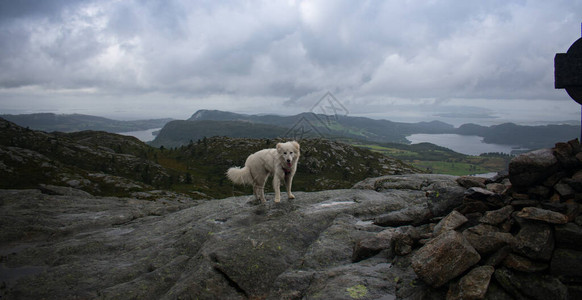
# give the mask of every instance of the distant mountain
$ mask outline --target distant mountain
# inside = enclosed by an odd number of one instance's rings
[[[465,124],[457,128],[449,124],[438,121],[411,123],[394,122],[386,120],[378,120],[361,117],[341,116],[337,117],[304,113],[295,116],[253,115],[246,115],[213,110],[199,110],[188,120],[234,120],[268,124],[291,128],[302,120],[308,120],[310,125],[319,133],[324,136],[334,138],[340,137],[357,139],[380,143],[410,143],[405,137],[412,134],[422,133],[429,134],[447,134],[474,135],[483,137],[485,143],[492,143],[517,146],[527,149],[535,149],[553,147],[556,142],[571,140],[580,137],[580,126],[572,125],[559,125],[525,126],[508,123],[490,126],[484,126],[473,124]]]
[[[150,144],[157,146],[173,147],[185,144],[191,140],[195,141],[203,137],[219,136],[238,137],[261,137],[265,138],[280,137],[299,139],[304,138],[321,137],[334,139],[339,138],[347,138],[377,142],[387,142],[410,143],[404,138],[408,135],[415,133],[450,133],[455,129],[452,125],[437,121],[414,123],[403,123],[384,120],[377,120],[361,117],[337,116],[339,117],[310,113],[303,113],[291,116],[267,115],[249,115],[213,110],[199,110],[185,121],[176,121],[168,123],[162,130],[156,139]],[[213,121],[209,123],[199,123],[203,121]],[[237,122],[235,123],[220,123],[222,122]]]
[[[166,123],[172,120],[168,118],[160,119],[154,119],[130,121],[120,121],[96,116],[79,114],[64,114],[42,113],[34,114],[6,115],[0,115],[4,119],[24,127],[49,132],[55,131],[64,132],[71,132],[87,130],[96,130],[115,133],[137,131],[163,127]]]
[[[577,138],[580,132],[580,126],[568,125],[525,126],[508,123],[488,127],[474,124],[465,124],[457,128],[449,124],[437,121],[412,123],[393,122],[386,120],[376,120],[363,117],[339,116],[329,116],[310,113],[303,113],[291,116],[267,115],[250,115],[214,110],[199,110],[191,116],[188,120],[171,122],[163,130],[161,135],[151,144],[157,146],[165,145],[173,147],[185,144],[192,140],[214,136],[245,137],[262,137],[266,138],[279,137],[293,138],[316,137],[323,137],[333,139],[351,139],[379,143],[410,143],[405,136],[421,133],[430,134],[449,134],[472,135],[484,137],[484,142],[516,146],[525,149],[535,149],[553,147],[556,142],[565,141]],[[204,121],[208,123],[199,123]]]
[[[158,134],[153,142],[148,143],[156,147],[164,146],[165,147],[177,147],[201,140],[206,137],[222,136],[226,136],[234,138],[273,138],[283,136],[288,129],[286,128],[266,124],[254,123],[246,121],[219,121],[213,120],[183,121],[178,120],[167,123]]]
[[[549,148],[553,147],[556,142],[566,141],[579,138],[580,132],[580,126],[568,125],[523,126],[511,123],[503,123],[505,124],[494,125],[489,127],[473,124],[465,124],[459,127],[454,133],[465,135],[474,135],[483,137],[485,143],[503,144],[508,145],[513,145],[528,149],[532,149]]]

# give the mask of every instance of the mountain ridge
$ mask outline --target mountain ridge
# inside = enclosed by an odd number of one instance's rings
[[[489,126],[485,126],[469,123],[456,128],[452,125],[439,121],[428,121],[413,123],[405,123],[386,120],[376,120],[364,117],[340,116],[333,116],[311,113],[302,113],[290,116],[268,115],[254,115],[240,114],[216,110],[198,110],[188,119],[182,125],[186,128],[196,125],[186,122],[216,121],[213,132],[218,135],[229,136],[230,130],[220,130],[221,122],[239,122],[240,126],[249,127],[243,123],[267,124],[273,126],[287,128],[286,134],[290,137],[296,129],[300,129],[311,134],[333,139],[342,138],[361,140],[377,143],[397,143],[410,144],[406,136],[419,133],[430,134],[447,134],[474,135],[483,137],[485,143],[492,143],[517,146],[523,149],[536,149],[552,147],[555,143],[561,140],[570,140],[578,137],[580,130],[580,126],[569,125],[565,124],[559,125],[528,126],[506,123]],[[190,138],[186,136],[182,136],[179,141],[173,141],[172,145],[183,143]],[[160,141],[154,140],[153,144],[161,145]]]
[[[169,118],[151,119],[128,121],[115,120],[97,116],[81,114],[65,114],[43,113],[37,113],[33,114],[24,114],[14,115],[6,114],[0,115],[0,117],[23,127],[50,132],[54,131],[65,132],[71,132],[87,130],[104,131],[116,133],[145,130],[155,128],[160,128],[173,119]]]

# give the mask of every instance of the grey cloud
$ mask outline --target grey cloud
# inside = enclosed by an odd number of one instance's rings
[[[432,98],[505,99],[536,97],[563,99],[552,90],[553,54],[567,50],[567,46],[579,35],[579,23],[582,18],[582,4],[578,1],[433,1],[429,3],[396,1],[292,1],[286,2],[158,1],[35,1],[0,1],[0,40],[5,41],[0,46],[0,87],[7,89],[30,86],[52,89],[74,89],[93,88],[102,94],[137,95],[156,93],[170,97],[193,98],[217,94],[245,97],[280,99],[288,105],[309,105],[306,99],[320,92],[336,91],[346,98],[355,98],[364,102],[373,99],[396,97],[406,99]]]

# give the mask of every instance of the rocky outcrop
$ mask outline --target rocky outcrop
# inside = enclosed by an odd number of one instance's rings
[[[9,299],[31,298],[64,299],[82,298],[87,299],[177,299],[243,299],[247,298],[292,299],[318,297],[341,299],[374,299],[394,295],[399,284],[417,278],[408,264],[390,264],[395,254],[403,255],[412,250],[412,238],[417,239],[429,232],[429,226],[403,227],[392,233],[383,232],[386,228],[373,224],[374,218],[386,212],[401,210],[411,206],[433,206],[449,201],[448,188],[455,190],[458,186],[453,177],[433,175],[399,176],[400,183],[380,192],[366,189],[335,190],[309,193],[295,192],[296,199],[258,205],[248,196],[192,203],[171,198],[152,200],[93,196],[73,189],[48,186],[43,190],[0,190],[1,262],[0,274],[3,282],[2,297]],[[360,241],[377,238],[384,235],[388,241],[377,253],[369,252],[358,261],[353,259],[354,246]],[[432,196],[438,186],[439,197]]]
[[[582,234],[578,187],[579,168],[572,158],[579,155],[575,150],[559,155],[556,149],[551,150],[558,163],[557,169],[547,168],[548,174],[535,176],[529,185],[513,184],[513,167],[508,175],[485,179],[423,174],[385,176],[367,179],[348,189],[313,192],[295,192],[296,199],[262,205],[247,196],[205,201],[190,201],[177,194],[159,192],[137,193],[131,198],[99,197],[68,187],[46,185],[31,190],[0,190],[0,279],[0,297],[8,299],[36,298],[53,299],[386,299],[577,299],[582,295],[581,260],[582,246],[579,238]],[[539,166],[528,167],[522,161],[519,172],[539,173]],[[569,142],[572,149],[578,149],[574,142]]]
[[[579,142],[575,140],[567,143],[558,143],[555,148],[538,150],[514,158],[509,165],[509,174],[491,179],[468,177],[461,177],[456,180],[465,190],[461,203],[456,203],[454,210],[438,222],[427,207],[412,206],[377,217],[378,225],[394,227],[405,224],[421,224],[434,228],[428,237],[410,236],[414,245],[410,255],[412,269],[420,279],[431,287],[406,288],[397,290],[397,297],[415,299],[421,295],[434,295],[449,299],[576,299],[581,296],[582,276],[580,272],[582,257],[580,202],[582,198],[582,154]],[[391,179],[376,178],[367,180],[357,185],[377,190],[390,185]],[[390,244],[390,240],[383,240],[381,245]]]

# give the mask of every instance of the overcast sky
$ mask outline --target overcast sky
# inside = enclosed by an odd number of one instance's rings
[[[184,120],[198,109],[218,109],[244,113],[273,113],[289,115],[310,110],[328,91],[344,106],[346,114],[401,121],[442,120],[457,124],[472,121],[477,123],[528,122],[580,120],[580,106],[568,97],[564,90],[554,90],[553,63],[555,53],[564,52],[581,36],[582,0],[419,1],[147,1],[18,0],[0,2],[0,113],[22,113],[43,112],[92,114],[119,119],[154,118],[170,117]]]

